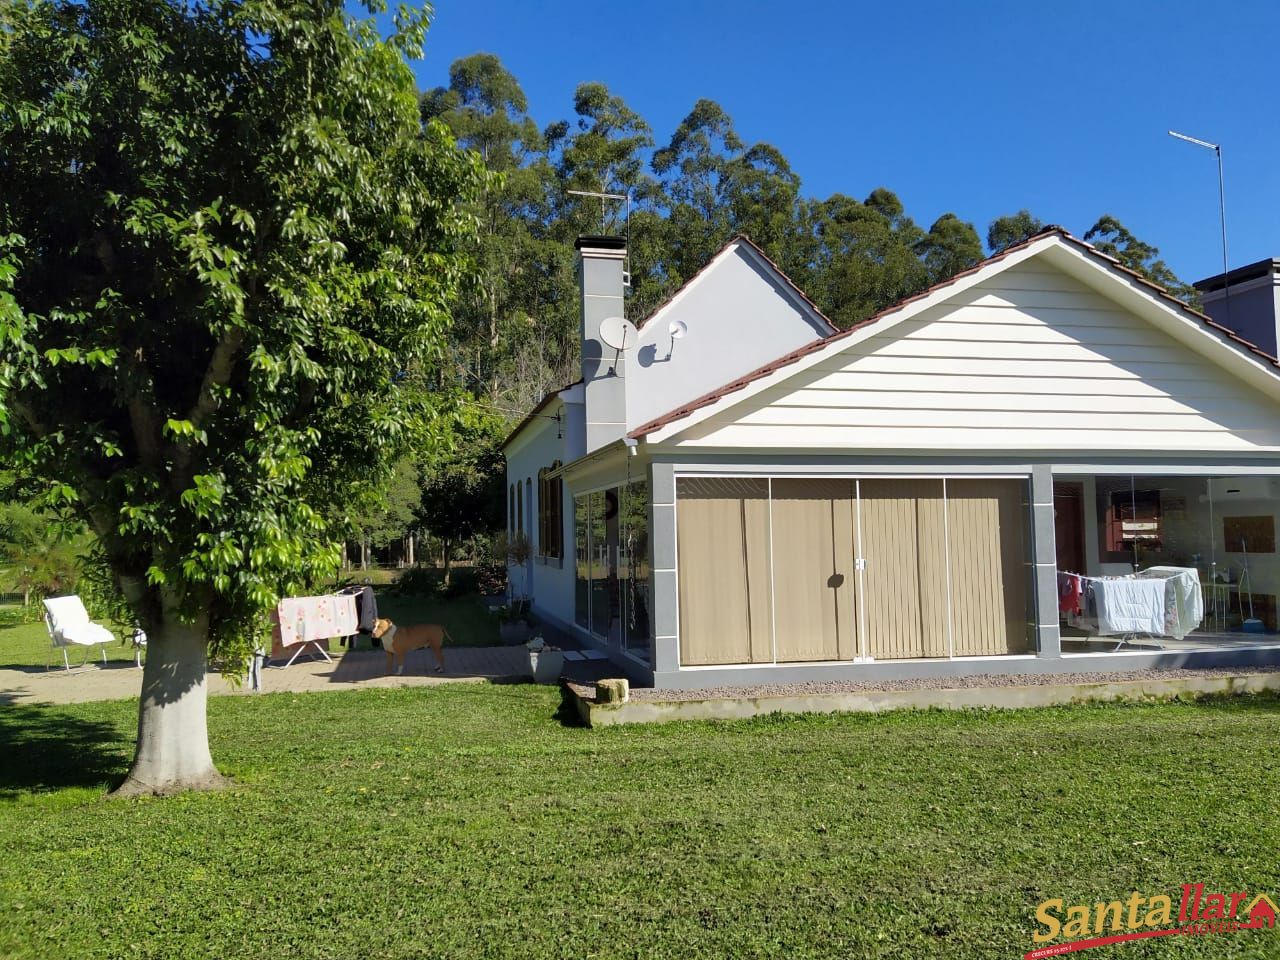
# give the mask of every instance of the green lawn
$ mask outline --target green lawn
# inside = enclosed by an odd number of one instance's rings
[[[19,667],[45,666],[52,652],[53,662],[60,670],[63,665],[61,650],[53,651],[48,631],[42,620],[34,623],[14,624],[0,623],[0,669]],[[116,642],[89,650],[91,661],[100,663],[103,649],[109,661],[134,661],[134,651],[132,645]],[[85,659],[86,648],[73,646],[66,649],[73,669]],[[110,626],[118,640],[127,635],[121,628]]]
[[[556,690],[531,686],[452,685],[427,689],[214,698],[209,719],[215,757],[239,785],[224,793],[130,802],[104,801],[101,790],[124,771],[135,715],[133,703],[0,708],[0,957],[233,957],[294,958],[541,957],[1016,958],[1031,947],[1032,909],[1049,895],[1080,903],[1176,890],[1184,881],[1280,893],[1280,834],[1275,827],[1280,701],[1274,698],[1024,711],[820,717],[588,730],[561,725]],[[1098,957],[1276,957],[1280,932],[1248,932],[1224,936],[1163,938],[1100,949]]]

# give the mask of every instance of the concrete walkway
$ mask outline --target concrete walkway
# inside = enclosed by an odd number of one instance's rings
[[[266,667],[262,674],[263,692],[316,692],[354,689],[421,686],[463,681],[481,682],[524,678],[528,671],[526,651],[521,647],[445,648],[446,672],[434,673],[434,660],[427,651],[409,653],[405,676],[385,676],[386,656],[382,651],[361,651],[333,654],[334,663],[301,658],[288,668]],[[47,671],[42,667],[0,670],[0,704],[39,703],[60,704],[139,697],[143,672],[131,663],[114,662],[75,668],[69,672],[59,668]],[[251,694],[247,687],[236,687],[215,672],[209,675],[210,695]]]

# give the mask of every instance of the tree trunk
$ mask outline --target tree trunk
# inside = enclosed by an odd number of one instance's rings
[[[368,570],[368,542],[367,538],[362,538],[361,543],[361,570]]]
[[[451,579],[451,552],[449,539],[443,541],[442,555],[443,563],[443,584],[447,589],[450,585]]]
[[[414,566],[415,542],[415,534],[409,533],[407,540],[407,565],[411,567]]]
[[[192,789],[214,789],[226,783],[214,766],[209,749],[206,716],[207,690],[207,625],[188,625],[169,619],[156,630],[148,630],[148,645],[143,677],[135,758],[125,782],[114,792],[119,796],[166,794]]]
[[[349,569],[348,547],[345,539],[342,544],[341,553],[341,568],[344,572]]]

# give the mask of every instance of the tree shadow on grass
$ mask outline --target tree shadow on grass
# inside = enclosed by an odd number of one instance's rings
[[[115,786],[125,775],[131,743],[115,726],[104,722],[86,720],[69,715],[55,707],[27,704],[19,705],[9,704],[0,709],[0,799],[13,799],[25,793],[46,791],[69,787]]]

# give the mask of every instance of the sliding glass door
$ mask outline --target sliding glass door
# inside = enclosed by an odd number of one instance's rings
[[[612,487],[575,496],[574,526],[575,558],[575,622],[605,643],[619,647],[648,662],[651,649],[651,630],[649,548],[649,499],[647,482]]]

